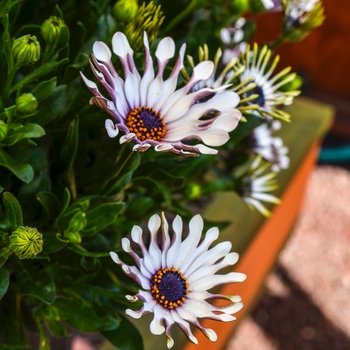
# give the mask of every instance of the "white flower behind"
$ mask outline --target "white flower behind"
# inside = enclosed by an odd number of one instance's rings
[[[257,44],[254,44],[252,51],[248,45],[246,52],[242,54],[241,63],[245,68],[245,69],[240,78],[244,80],[251,78],[252,82],[256,84],[255,88],[247,92],[247,96],[254,94],[260,95],[259,97],[251,102],[259,105],[258,111],[263,117],[268,116],[289,121],[291,116],[280,108],[283,106],[292,104],[294,97],[300,94],[300,90],[294,90],[284,91],[282,88],[287,84],[291,82],[295,79],[296,75],[295,73],[290,73],[291,67],[286,68],[274,75],[273,74],[279,60],[279,56],[276,56],[271,63],[270,60],[272,52],[266,45],[259,49]]]
[[[266,169],[270,167],[270,164],[266,162],[262,164],[262,157],[259,153],[254,160],[251,165],[247,175],[242,181],[242,197],[245,202],[251,210],[257,209],[264,217],[269,217],[271,213],[261,202],[265,202],[277,204],[281,203],[280,199],[273,195],[267,192],[273,191],[279,187],[276,180],[276,173],[272,172],[262,175]]]
[[[120,139],[120,143],[134,141],[134,151],[144,152],[152,146],[157,151],[169,151],[181,155],[216,154],[217,150],[207,146],[220,146],[228,141],[230,132],[236,127],[242,114],[235,108],[239,102],[239,96],[231,91],[220,91],[225,88],[203,88],[195,92],[191,91],[192,87],[211,76],[214,68],[213,62],[205,61],[198,64],[193,70],[192,76],[184,87],[177,89],[178,75],[183,66],[183,60],[185,52],[185,44],[181,47],[178,58],[169,76],[165,80],[164,72],[169,61],[175,54],[175,42],[169,37],[163,38],[158,44],[155,55],[157,59],[158,69],[156,74],[153,66],[153,62],[146,33],[144,35],[145,57],[145,67],[142,77],[138,71],[133,58],[133,51],[125,35],[120,32],[116,32],[112,39],[113,52],[118,56],[123,69],[123,78],[119,76],[111,61],[112,54],[108,47],[105,43],[97,41],[93,47],[91,69],[100,83],[109,94],[109,99],[103,96],[94,82],[88,79],[82,74],[84,82],[95,96],[90,100],[90,104],[94,104],[108,113],[113,119],[107,119],[105,126],[109,137],[116,137],[121,130],[124,134]],[[197,140],[204,143],[190,144],[185,144],[189,140]]]
[[[125,273],[134,279],[143,288],[134,296],[127,296],[128,300],[132,302],[143,300],[143,307],[136,311],[129,309],[125,313],[134,318],[139,318],[146,313],[154,313],[154,318],[150,325],[150,331],[157,335],[166,333],[168,349],[172,347],[174,342],[171,336],[171,329],[175,322],[193,343],[198,343],[191,330],[190,323],[197,327],[212,341],[216,341],[217,335],[213,330],[204,328],[199,321],[200,318],[208,318],[225,322],[236,320],[232,314],[240,310],[243,305],[239,296],[227,296],[219,294],[213,294],[207,291],[218,285],[245,281],[246,276],[241,273],[233,272],[226,274],[215,274],[220,270],[237,262],[238,254],[231,251],[231,242],[222,242],[211,248],[211,244],[219,237],[219,230],[215,227],[208,230],[202,240],[203,220],[200,215],[194,216],[189,223],[189,232],[186,238],[182,240],[183,224],[182,219],[177,215],[172,224],[173,234],[170,238],[168,223],[164,216],[153,215],[148,222],[148,228],[150,232],[150,242],[148,248],[145,246],[142,229],[138,226],[134,226],[131,233],[132,239],[140,249],[141,256],[132,250],[129,239],[123,238],[122,247],[134,260],[137,266],[130,266],[121,261],[117,254],[112,251],[110,254],[114,262],[121,266]],[[215,299],[223,299],[231,302],[225,306],[216,306],[206,301]]]
[[[278,120],[273,120],[271,121],[267,121],[255,128],[252,134],[252,151],[256,154],[260,154],[262,158],[271,163],[271,170],[274,172],[278,172],[282,169],[287,169],[289,166],[290,160],[288,156],[288,147],[284,146],[282,138],[278,137],[273,137],[272,134],[275,131],[281,129],[281,122]]]

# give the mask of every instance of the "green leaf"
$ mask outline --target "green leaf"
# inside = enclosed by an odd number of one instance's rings
[[[61,158],[68,161],[67,176],[68,181],[71,192],[73,197],[76,198],[76,188],[74,171],[73,167],[78,147],[79,137],[78,131],[79,125],[79,117],[72,121],[69,125],[68,130],[65,141],[60,153]]]
[[[11,224],[11,228],[14,232],[18,227],[23,225],[23,219],[22,210],[20,205],[17,199],[9,192],[4,192],[3,197],[3,202],[7,216]]]
[[[40,82],[32,91],[32,93],[36,98],[39,103],[44,100],[52,94],[55,89],[57,84],[57,78],[55,77],[51,79],[46,81]]]
[[[20,291],[21,295],[29,295],[37,298],[47,304],[52,304],[56,297],[56,293],[55,286],[54,282],[51,277],[38,266],[34,265],[34,263],[28,260],[20,261],[19,259],[15,259],[15,272],[16,280],[18,284]]]
[[[12,124],[8,132],[7,137],[3,140],[3,144],[7,146],[11,146],[13,145],[20,140],[26,138],[39,138],[45,135],[45,131],[44,130],[41,126],[37,124],[30,123],[25,125],[17,124]]]
[[[92,307],[87,305],[79,299],[75,298],[71,298],[67,299],[60,298],[55,301],[54,305],[58,310],[60,316],[62,320],[74,328],[80,331],[85,332],[91,332],[113,330],[118,327],[119,323],[115,317],[111,316],[107,316],[103,318],[98,317]]]
[[[44,241],[43,248],[43,252],[46,253],[54,253],[62,249],[67,245],[68,241],[68,240],[59,239],[56,232],[41,232],[43,235],[43,243]]]
[[[29,84],[39,80],[48,75],[53,75],[60,65],[62,65],[66,64],[70,61],[66,58],[58,62],[49,62],[44,64],[35,70],[31,73],[25,76],[25,77],[12,87],[10,91],[11,93],[15,91],[21,86],[25,86]]]
[[[105,228],[110,225],[114,222],[118,215],[124,207],[124,202],[116,202],[114,203],[109,203],[103,204],[91,210],[86,213],[87,224],[86,229],[90,229],[95,228],[95,233]],[[85,230],[81,232],[83,236],[84,234]]]
[[[4,266],[0,267],[0,300],[6,294],[9,284],[9,273],[8,271]]]
[[[11,157],[0,147],[0,166],[6,167],[8,169],[22,181],[26,183],[28,183],[33,180],[34,174],[33,168],[29,165],[30,164],[20,162],[16,160]]]
[[[104,337],[120,350],[143,350],[144,348],[141,335],[133,324],[124,317],[125,316],[120,315],[121,321],[119,327],[112,331],[104,331],[100,332]]]
[[[3,44],[2,51],[4,53],[6,60],[7,66],[7,70],[8,77],[13,76],[12,74],[15,69],[14,64],[14,58],[12,52],[12,41],[11,36],[9,32],[9,17],[7,13],[3,18],[3,24],[5,29],[2,40],[3,40]]]
[[[88,251],[80,245],[74,244],[72,244],[68,246],[68,249],[80,255],[88,257],[95,258],[105,257],[109,256],[109,252],[90,252]]]
[[[48,218],[55,218],[59,215],[60,209],[60,204],[57,198],[54,194],[50,192],[43,191],[36,194],[37,201],[38,200],[41,204],[45,210]]]
[[[67,104],[66,89],[66,85],[58,85],[55,89],[39,106],[39,110],[37,111],[36,115],[31,118],[31,122],[32,121],[41,125],[41,126],[45,125],[59,116],[65,109]]]

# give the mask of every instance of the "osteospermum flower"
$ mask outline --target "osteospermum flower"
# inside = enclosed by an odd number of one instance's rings
[[[262,161],[262,157],[259,153],[254,160],[251,165],[247,175],[242,179],[242,186],[241,190],[242,198],[251,210],[254,210],[254,208],[266,217],[270,217],[271,213],[261,202],[267,202],[277,204],[281,203],[280,199],[273,195],[266,193],[274,190],[278,188],[278,184],[276,180],[276,173],[272,172],[262,176],[266,169],[270,167],[270,164],[266,162],[264,164]]]
[[[320,0],[281,0],[284,11],[283,31],[283,35],[285,40],[294,41],[298,41],[305,37],[312,29],[321,25],[325,17],[324,14],[324,9]]]
[[[246,23],[246,18],[239,18],[233,26],[226,28],[222,28],[220,32],[220,38],[225,48],[223,54],[222,60],[223,64],[227,64],[232,58],[240,56],[241,52],[245,52],[247,44],[244,40],[244,32],[243,27]]]
[[[158,71],[155,75],[146,32],[144,36],[145,56],[145,67],[142,78],[137,70],[133,58],[133,52],[124,33],[118,32],[113,36],[112,43],[113,51],[119,57],[124,73],[124,79],[118,75],[111,61],[111,52],[104,42],[94,42],[91,67],[96,77],[109,94],[110,99],[105,98],[98,89],[96,84],[88,79],[82,74],[83,79],[90,90],[95,96],[89,101],[105,111],[113,118],[106,121],[105,126],[109,137],[116,137],[121,130],[124,134],[120,139],[120,143],[135,141],[133,150],[142,152],[153,146],[158,151],[169,151],[177,154],[188,155],[195,155],[199,153],[216,154],[217,150],[205,146],[219,146],[228,141],[229,137],[228,133],[236,127],[241,116],[240,112],[233,108],[239,103],[239,96],[231,91],[224,91],[218,94],[225,87],[220,87],[216,89],[204,88],[195,92],[191,92],[192,87],[202,80],[207,78],[211,75],[214,68],[213,62],[209,61],[202,62],[195,67],[190,80],[185,86],[176,90],[178,75],[183,66],[183,59],[185,51],[185,44],[181,48],[178,58],[172,71],[165,80],[163,74],[169,60],[175,55],[175,42],[168,36],[159,42],[155,55],[158,62]],[[199,140],[206,144],[186,144],[186,140]]]
[[[255,94],[246,95],[248,91],[253,90],[256,86],[256,84],[252,82],[252,78],[241,79],[242,72],[244,72],[245,67],[239,63],[239,59],[237,57],[233,57],[225,64],[223,64],[222,57],[222,51],[220,47],[216,53],[213,61],[214,65],[214,68],[211,75],[206,79],[202,80],[192,87],[192,91],[197,91],[204,88],[223,89],[217,93],[229,90],[238,94],[240,98],[238,106],[236,108],[242,113],[248,113],[260,106],[250,102],[259,97],[259,95]],[[209,50],[206,44],[202,47],[199,47],[199,63],[209,59]],[[194,70],[195,64],[192,56],[187,55],[187,60],[191,68]],[[190,81],[190,78],[185,69],[182,69],[182,73],[186,81]]]
[[[272,134],[275,131],[281,129],[281,122],[278,120],[273,120],[271,121],[267,121],[255,128],[251,136],[252,142],[252,151],[257,154],[260,154],[264,160],[268,161],[271,165],[271,170],[274,172],[278,172],[282,169],[287,169],[289,166],[290,160],[288,156],[288,147],[284,146],[282,138],[278,137],[273,137]]]
[[[109,253],[116,264],[121,266],[125,273],[134,279],[143,288],[134,296],[127,296],[128,300],[132,302],[143,300],[143,306],[137,312],[129,309],[125,313],[134,318],[139,318],[146,313],[154,313],[154,318],[150,325],[151,333],[158,335],[166,332],[168,349],[172,347],[174,342],[171,336],[171,328],[176,323],[184,332],[191,342],[198,343],[190,328],[190,323],[199,328],[210,340],[215,341],[218,337],[213,330],[204,328],[199,321],[200,318],[208,318],[225,322],[232,321],[236,318],[231,315],[241,309],[243,305],[239,296],[229,296],[209,293],[208,290],[217,285],[244,281],[246,277],[243,273],[232,272],[227,274],[216,274],[217,271],[236,263],[238,259],[238,253],[230,252],[231,242],[223,242],[209,249],[210,245],[218,238],[219,232],[217,227],[209,229],[201,240],[203,225],[203,221],[200,215],[194,216],[189,223],[189,232],[186,238],[182,241],[183,221],[178,215],[172,223],[173,234],[170,238],[168,223],[164,216],[153,215],[148,222],[148,228],[150,232],[150,239],[149,248],[145,246],[142,229],[138,226],[134,226],[131,233],[132,240],[138,245],[141,251],[141,257],[132,250],[129,239],[123,238],[122,247],[135,261],[137,267],[128,265],[121,261],[117,254],[113,252]],[[216,306],[206,301],[215,299],[223,299],[231,302],[225,306]]]
[[[263,116],[269,116],[289,121],[290,115],[286,112],[280,109],[279,107],[285,105],[290,105],[293,101],[294,97],[300,94],[300,91],[296,90],[285,91],[281,89],[288,83],[292,82],[296,77],[296,73],[289,73],[292,67],[287,67],[277,74],[273,76],[272,75],[279,60],[279,56],[275,57],[271,64],[269,61],[273,52],[265,46],[258,51],[258,46],[255,42],[254,47],[252,52],[248,46],[246,53],[242,55],[241,64],[245,66],[245,69],[241,76],[242,81],[250,77],[256,85],[254,89],[247,91],[247,95],[256,94],[260,96],[251,102],[259,105],[259,113]]]

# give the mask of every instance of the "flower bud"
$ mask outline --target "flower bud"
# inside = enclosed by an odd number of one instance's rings
[[[248,11],[249,7],[249,1],[247,0],[232,0],[230,4],[229,5],[230,10],[234,13],[240,13]]]
[[[184,194],[186,198],[191,199],[195,199],[199,198],[202,194],[201,186],[197,185],[199,184],[192,183],[190,183],[186,185],[184,189]]]
[[[17,111],[23,114],[30,114],[32,113],[36,110],[38,106],[38,102],[34,95],[30,93],[23,93],[22,95],[17,98],[16,99],[16,105]]]
[[[69,226],[68,231],[73,232],[78,232],[84,229],[87,223],[86,214],[83,212],[80,211],[74,215],[70,220],[69,222]]]
[[[41,252],[43,244],[42,234],[38,232],[36,228],[32,228],[27,226],[19,226],[11,235],[9,238],[10,242],[9,248],[21,259],[29,259],[34,258],[37,254]]]
[[[138,2],[135,0],[120,0],[115,3],[115,4],[113,8],[113,14],[117,21],[119,22],[128,23],[132,21],[136,16],[138,9]]]
[[[51,16],[49,19],[45,20],[41,27],[41,33],[44,39],[47,43],[51,45],[55,43],[59,35],[62,28],[66,26],[64,22],[61,18],[55,16]]]
[[[0,120],[0,142],[6,137],[8,128],[7,124],[4,121]]]
[[[15,39],[13,43],[12,50],[17,67],[33,65],[40,57],[40,45],[35,36],[26,35],[19,38]]]
[[[125,34],[127,37],[131,47],[136,51],[140,51],[143,47],[143,37],[145,30],[147,34],[150,45],[153,43],[155,39],[160,26],[165,18],[161,10],[161,6],[156,6],[152,1],[146,6],[144,2],[143,4],[139,9],[136,16],[133,21],[128,24],[125,30]]]

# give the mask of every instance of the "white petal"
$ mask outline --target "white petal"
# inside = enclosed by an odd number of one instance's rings
[[[112,55],[110,50],[106,44],[104,42],[100,41],[96,41],[93,46],[93,53],[94,55],[99,61],[108,63],[109,61],[110,63],[111,57]]]
[[[192,218],[189,223],[189,233],[187,237],[181,244],[180,250],[178,251],[178,255],[175,261],[175,266],[182,271],[182,266],[191,255],[195,249],[198,245],[199,241],[200,241],[204,223],[202,217],[198,214]]]
[[[202,279],[193,283],[189,285],[189,290],[194,291],[199,291],[208,290],[214,287],[219,285],[244,281],[246,279],[246,275],[239,273],[231,272],[231,273],[224,275],[215,275],[210,277],[206,279]]]
[[[167,266],[170,267],[174,267],[175,265],[176,260],[178,256],[181,244],[181,243],[183,224],[181,217],[177,215],[173,221],[172,225],[174,233],[173,236],[171,244],[168,251],[166,259],[167,261]]]
[[[113,35],[112,40],[112,45],[113,51],[116,55],[125,59],[128,54],[132,55],[133,54],[133,50],[132,50],[125,34],[121,33],[122,32],[118,32]]]
[[[107,133],[110,138],[114,138],[115,137],[119,134],[119,130],[113,122],[112,120],[108,119],[105,122],[105,126]]]

